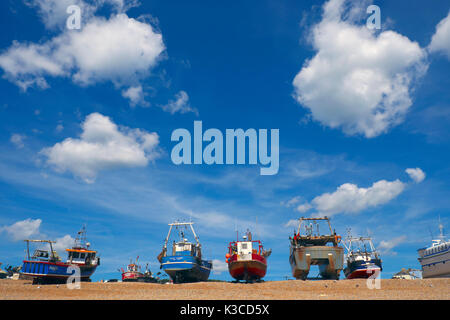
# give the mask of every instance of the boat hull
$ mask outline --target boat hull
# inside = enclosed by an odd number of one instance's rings
[[[122,274],[122,281],[125,282],[137,282],[139,278],[143,277],[143,274],[139,272],[125,272],[123,273]]]
[[[445,251],[436,254],[432,254],[418,259],[422,266],[422,278],[450,278],[450,248]]]
[[[344,270],[344,273],[347,279],[362,278],[368,278],[382,271],[381,259],[371,259],[371,261],[359,261],[347,262],[347,266]]]
[[[182,283],[191,282],[206,281],[209,277],[212,266],[212,264],[210,261],[202,260],[196,257],[190,256],[167,256],[162,258],[161,263],[161,268],[167,273],[174,283]]]
[[[290,255],[289,259],[293,276],[297,279],[305,280],[309,273],[311,265],[319,265],[319,272],[322,278],[327,279],[339,279],[339,275],[343,268],[344,256],[344,251],[342,247],[326,246],[290,246]]]
[[[266,275],[267,267],[267,263],[266,259],[262,256],[257,254],[252,254],[250,259],[243,259],[235,254],[230,257],[228,265],[229,272],[232,277],[238,281],[242,280],[247,281],[257,281],[262,279]]]
[[[22,265],[21,274],[27,277],[32,278],[34,283],[66,283],[69,277],[75,274],[74,270],[72,269],[69,270],[70,267],[80,267],[80,281],[90,281],[90,278],[95,271],[98,265],[86,265],[70,264],[62,262],[29,261],[25,260]]]

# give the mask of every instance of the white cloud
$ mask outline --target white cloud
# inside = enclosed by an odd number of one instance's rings
[[[220,274],[223,272],[228,271],[228,267],[227,263],[224,262],[220,260],[216,259],[214,259],[212,263],[213,263],[213,273],[216,274]]]
[[[422,182],[425,178],[426,176],[424,172],[419,168],[407,168],[405,171],[410,177],[412,179],[417,183],[418,183]]]
[[[299,225],[299,220],[297,219],[292,219],[290,220],[285,224],[284,225],[285,228],[289,227],[293,227],[297,228]]]
[[[31,86],[37,86],[44,89],[49,86],[44,76],[62,77],[71,77],[74,82],[81,85],[90,85],[98,82],[111,81],[118,87],[125,86],[131,83],[136,83],[142,78],[147,76],[151,68],[156,65],[165,49],[161,34],[155,32],[151,25],[129,17],[125,14],[116,14],[107,19],[96,17],[92,18],[77,33],[67,29],[59,35],[48,41],[41,44],[26,44],[14,42],[12,46],[0,55],[0,66],[4,71],[4,77],[16,84],[24,90]]]
[[[58,124],[55,129],[57,133],[59,133],[63,131],[64,127],[62,124]]]
[[[280,203],[282,206],[291,207],[298,203],[300,200],[301,202],[302,197],[300,196],[296,196],[287,201],[281,201]]]
[[[442,19],[436,27],[436,31],[432,38],[429,48],[430,52],[440,52],[445,54],[450,61],[450,10],[448,14],[443,20]]]
[[[9,226],[0,227],[0,233],[4,232],[8,234],[12,239],[14,241],[24,240],[29,238],[33,236],[39,235],[39,230],[42,220],[40,219],[28,219],[21,221],[19,221]]]
[[[82,15],[82,19],[86,19],[91,16],[93,12],[97,9],[93,4],[89,4],[82,0],[25,0],[26,4],[32,7],[36,7],[41,18],[44,24],[47,29],[53,29],[57,27],[61,28],[65,26],[66,21],[69,16],[66,11],[70,5],[76,5],[80,7]]]
[[[381,241],[379,245],[378,246],[378,250],[379,250],[381,254],[388,255],[396,255],[397,253],[391,250],[393,249],[393,248],[406,241],[407,237],[403,235],[386,241],[385,240]]]
[[[54,250],[58,252],[59,255],[62,259],[65,254],[65,249],[68,248],[72,247],[74,244],[75,239],[69,235],[66,235],[62,237],[55,239],[56,243],[52,245]]]
[[[374,183],[371,187],[367,188],[359,187],[355,184],[347,183],[341,185],[332,193],[325,193],[314,198],[310,204],[305,205],[303,212],[305,212],[313,208],[317,211],[317,215],[322,215],[331,216],[340,213],[358,213],[368,208],[384,204],[397,197],[405,189],[405,184],[399,180],[391,181],[381,180]]]
[[[17,134],[12,134],[10,140],[18,149],[19,147],[19,149],[24,147],[24,142],[23,142],[26,137],[25,135]]]
[[[310,111],[313,119],[331,128],[340,128],[348,135],[362,134],[368,138],[378,136],[403,121],[403,117],[407,112],[412,103],[410,95],[414,80],[423,75],[427,71],[426,52],[417,43],[393,31],[384,31],[378,34],[364,26],[355,25],[350,17],[355,15],[356,9],[366,9],[352,7],[349,13],[344,10],[345,0],[331,0],[325,3],[322,21],[313,27],[311,37],[312,43],[316,53],[314,57],[306,61],[293,82],[296,100]]]
[[[82,24],[90,20],[95,12],[97,10],[105,4],[109,4],[114,12],[121,13],[125,12],[130,8],[138,5],[138,0],[25,0],[25,3],[31,7],[36,7],[41,18],[44,24],[47,29],[64,28],[66,24],[66,21],[69,16],[67,12],[67,8],[72,5],[77,5],[81,10],[81,16]]]
[[[182,113],[193,112],[198,115],[198,111],[194,108],[192,108],[189,104],[189,98],[188,94],[184,91],[179,91],[175,96],[175,100],[169,100],[168,104],[161,106],[163,110],[172,114],[178,112]]]
[[[47,157],[47,164],[53,167],[60,172],[69,171],[81,178],[86,182],[90,183],[94,182],[98,172],[102,170],[123,167],[141,167],[146,166],[148,162],[158,157],[160,153],[156,150],[159,143],[159,137],[157,133],[149,133],[144,130],[136,129],[131,129],[127,127],[119,127],[107,117],[98,113],[93,113],[88,116],[82,124],[83,131],[79,139],[73,138],[68,138],[52,147],[43,149],[41,153]]]
[[[296,210],[301,213],[304,213],[310,210],[312,207],[309,203],[305,203],[303,204],[299,204],[301,205],[297,206]]]
[[[128,88],[128,89],[122,91],[122,96],[129,99],[130,101],[130,105],[133,107],[139,104],[143,106],[148,106],[149,104],[150,103],[146,102],[144,97],[145,95],[143,89],[141,85],[136,86]]]

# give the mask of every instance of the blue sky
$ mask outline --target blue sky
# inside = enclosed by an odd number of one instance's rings
[[[449,225],[450,159],[450,78],[450,6],[445,0],[428,3],[421,1],[248,1],[244,3],[143,1],[138,5],[126,0],[80,1],[1,1],[0,10],[3,31],[0,36],[0,262],[19,265],[24,255],[23,237],[43,237],[67,241],[86,222],[90,241],[103,260],[93,279],[119,278],[117,270],[139,254],[141,262],[149,262],[152,271],[160,270],[156,258],[172,219],[193,219],[207,258],[220,261],[212,278],[231,280],[224,266],[227,243],[235,238],[235,222],[242,233],[250,226],[273,253],[269,260],[268,281],[291,276],[288,255],[293,218],[327,213],[338,233],[344,235],[349,226],[356,235],[371,233],[384,261],[383,279],[405,267],[419,268],[416,250],[430,243],[430,230],[437,236],[438,215],[447,229]],[[278,175],[261,176],[257,165],[174,165],[169,157],[174,144],[170,136],[177,127],[193,131],[194,120],[201,120],[205,129],[280,129],[280,165]],[[65,9],[72,3],[82,7],[81,30],[67,30]],[[382,30],[369,30],[365,25],[368,4],[380,6]]]

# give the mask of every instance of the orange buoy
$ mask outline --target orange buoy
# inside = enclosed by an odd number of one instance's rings
[[[227,259],[231,257],[231,256],[228,252],[225,257],[227,258]]]

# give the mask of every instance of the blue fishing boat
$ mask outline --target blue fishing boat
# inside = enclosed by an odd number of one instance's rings
[[[71,275],[75,276],[79,275],[81,281],[90,281],[90,277],[94,272],[100,263],[100,258],[96,257],[97,251],[89,249],[90,245],[86,240],[86,235],[85,227],[79,232],[73,247],[66,249],[68,257],[64,263],[53,248],[55,241],[45,240],[25,240],[27,243],[27,258],[23,262],[21,273],[26,278],[32,278],[33,284],[50,283],[65,283]],[[39,249],[35,250],[32,256],[30,254],[30,243],[49,244],[50,250]],[[79,274],[76,272],[79,267]]]
[[[169,231],[164,243],[162,251],[157,258],[161,264],[161,268],[168,274],[174,283],[179,283],[205,281],[209,278],[210,272],[212,268],[212,261],[202,260],[201,244],[194,230],[192,222],[175,222],[168,225],[170,226]],[[177,242],[173,241],[171,255],[167,255],[167,246],[173,226],[179,231],[180,240]],[[190,227],[196,242],[194,243],[190,242],[185,236],[185,230]]]

